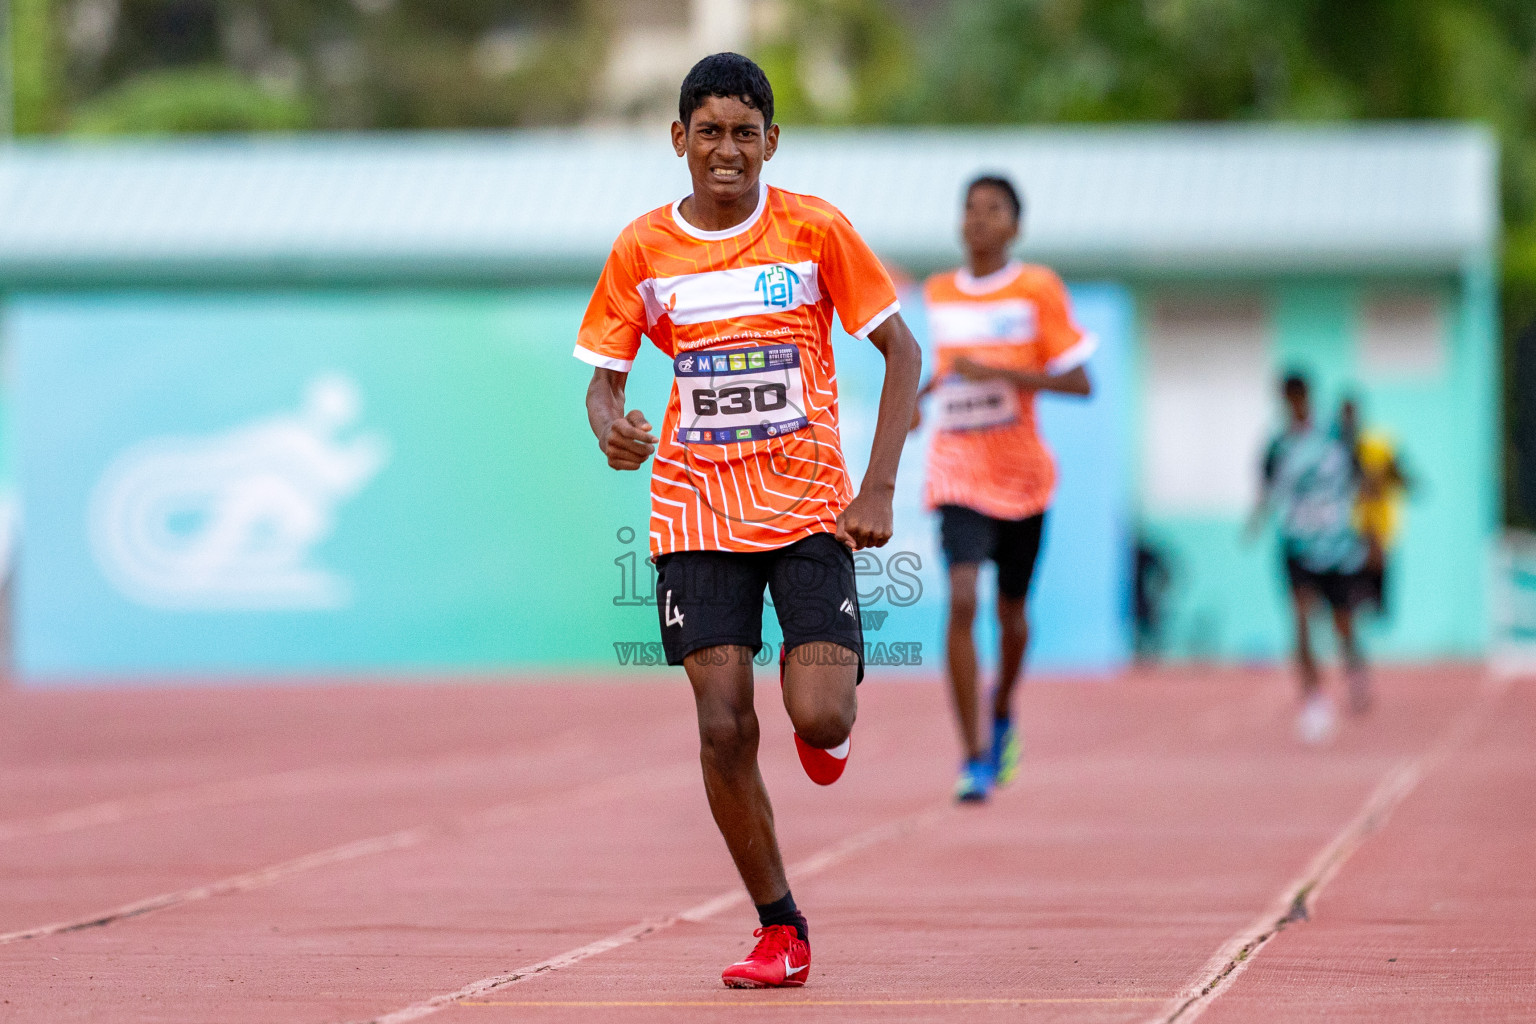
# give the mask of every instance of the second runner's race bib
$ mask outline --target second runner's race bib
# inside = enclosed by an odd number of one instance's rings
[[[950,379],[942,384],[937,393],[937,425],[940,430],[956,431],[986,429],[1013,423],[1019,416],[1017,389],[1007,381],[996,380],[974,381],[963,379]]]
[[[787,344],[731,350],[702,351],[675,356],[674,367],[680,403],[680,418],[676,438],[679,443],[721,443],[764,440],[799,430],[808,424],[798,346]]]

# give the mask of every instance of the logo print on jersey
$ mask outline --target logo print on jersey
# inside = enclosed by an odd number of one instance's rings
[[[989,301],[937,301],[929,304],[929,323],[935,342],[940,346],[970,344],[1025,344],[1035,339],[1038,328],[1038,311],[1034,302],[1022,299],[1001,299]]]
[[[991,331],[995,338],[1009,338],[1020,337],[1032,334],[1032,318],[1025,310],[1004,308],[995,312],[992,317]]]
[[[647,278],[638,285],[649,326],[667,318],[676,328],[750,317],[776,316],[821,301],[818,266],[813,260],[796,263],[759,264],[664,277]],[[694,338],[692,344],[707,344],[706,340]]]
[[[795,286],[799,284],[801,279],[798,273],[786,265],[774,265],[759,273],[753,291],[762,293],[763,305],[768,308],[787,309],[793,301]]]

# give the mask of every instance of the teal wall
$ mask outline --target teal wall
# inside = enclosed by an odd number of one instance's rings
[[[1272,373],[1299,366],[1313,377],[1318,415],[1330,419],[1346,389],[1363,396],[1366,424],[1390,433],[1420,486],[1407,503],[1402,538],[1393,561],[1392,616],[1366,627],[1370,653],[1389,659],[1481,656],[1489,642],[1488,565],[1496,525],[1497,385],[1494,294],[1491,273],[1474,268],[1460,281],[1435,284],[1446,314],[1444,374],[1371,376],[1358,358],[1362,295],[1380,282],[1290,281],[1264,287]],[[1241,515],[1161,515],[1146,516],[1142,533],[1169,558],[1174,575],[1165,630],[1165,653],[1170,657],[1265,661],[1285,656],[1291,645],[1288,601],[1271,526],[1256,540],[1246,539]],[[1146,287],[1139,296],[1144,307],[1156,290]],[[1253,452],[1256,475],[1261,453]],[[1278,401],[1272,419],[1279,425]]]
[[[1,324],[13,365],[16,475],[25,521],[15,596],[15,659],[24,682],[38,685],[103,678],[347,672],[600,671],[656,663],[658,634],[647,554],[648,474],[610,471],[587,428],[582,398],[591,370],[570,355],[588,289],[551,289],[68,293],[12,295]],[[1053,669],[1111,671],[1128,659],[1126,580],[1129,448],[1125,418],[1132,306],[1125,288],[1095,284],[1073,290],[1081,322],[1105,340],[1091,367],[1102,387],[1091,403],[1054,401],[1043,422],[1064,466],[1060,505],[1048,535],[1036,599],[1040,665]],[[944,593],[932,519],[921,510],[922,437],[907,446],[897,499],[898,533],[891,546],[861,559],[869,641],[891,669],[936,665]],[[868,342],[837,338],[845,447],[857,480],[867,455],[884,367]],[[670,387],[669,362],[647,345],[630,379],[629,400],[659,423]]]
[[[15,590],[15,661],[29,683],[138,676],[351,671],[604,671],[657,660],[646,550],[646,475],[610,472],[593,446],[580,399],[590,372],[569,353],[587,293],[584,287],[512,290],[141,292],[13,295],[3,310],[10,376],[4,419],[25,524]],[[1319,381],[1319,408],[1331,411],[1346,385],[1365,395],[1367,420],[1392,432],[1422,487],[1410,500],[1394,586],[1395,618],[1370,630],[1372,652],[1390,659],[1480,655],[1488,640],[1486,557],[1495,522],[1495,310],[1491,275],[1477,270],[1440,285],[1449,327],[1443,376],[1370,378],[1359,363],[1360,282],[1288,281],[1263,286],[1271,370],[1302,364]],[[1101,386],[1091,402],[1044,398],[1042,424],[1060,459],[1062,482],[1032,603],[1039,669],[1102,672],[1123,664],[1137,427],[1143,417],[1133,296],[1123,286],[1074,285],[1078,318],[1106,342],[1089,369]],[[1141,529],[1173,562],[1167,653],[1176,658],[1275,660],[1290,647],[1285,596],[1271,534],[1249,543],[1237,514],[1147,517]],[[871,643],[919,645],[926,670],[938,661],[943,589],[933,521],[919,506],[924,437],[908,443],[898,495],[897,538],[863,565]],[[857,472],[864,458],[878,398],[880,359],[867,344],[838,338],[846,447]],[[646,349],[630,382],[632,404],[659,418],[668,389],[667,362]],[[322,428],[303,427],[307,393],[329,380],[359,402]],[[242,514],[261,522],[238,553],[207,542],[210,521],[236,522]],[[210,484],[233,476],[247,482],[235,507],[210,510]],[[205,562],[178,568],[181,590],[155,589],[163,561],[187,557]],[[349,481],[328,478],[350,456],[369,463]]]
[[[594,451],[579,401],[590,370],[569,356],[585,295],[574,288],[515,292],[383,292],[369,295],[297,293],[196,295],[154,293],[15,297],[8,306],[7,334],[15,348],[20,485],[26,524],[16,597],[18,665],[27,676],[335,668],[492,669],[517,659],[554,667],[610,658],[612,638],[651,639],[655,629],[643,611],[616,605],[620,527],[643,527],[645,477],[612,474]],[[132,599],[109,579],[90,537],[93,500],[110,465],[148,439],[219,439],[237,428],[300,408],[307,382],[330,373],[353,380],[363,405],[344,435],[376,438],[388,446],[387,462],[352,496],[332,503],[333,524],[300,561],[345,580],[349,594],[329,607],[303,596],[257,602],[217,592],[188,595],[172,606]],[[183,501],[186,532],[197,533],[198,495],[178,495],[172,480],[169,501]],[[659,361],[637,373],[638,392],[665,385]]]

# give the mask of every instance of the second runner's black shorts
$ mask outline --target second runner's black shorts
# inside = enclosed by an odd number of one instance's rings
[[[847,547],[830,534],[818,533],[781,548],[762,552],[680,551],[657,557],[657,604],[667,664],[681,665],[690,653],[704,648],[729,645],[749,648],[755,654],[763,647],[761,633],[765,588],[770,594],[783,633],[786,651],[816,640],[830,642],[852,651],[858,658],[857,680],[864,678],[863,643],[853,559]]]
[[[1293,590],[1314,594],[1326,601],[1331,608],[1340,611],[1353,611],[1367,595],[1361,572],[1319,571],[1308,568],[1299,558],[1287,553],[1284,558],[1288,579]]]
[[[1044,513],[1018,520],[1001,520],[970,508],[956,505],[941,505],[939,509],[942,552],[949,566],[990,560],[996,562],[998,590],[1006,597],[1017,600],[1027,596],[1037,560],[1043,533]]]

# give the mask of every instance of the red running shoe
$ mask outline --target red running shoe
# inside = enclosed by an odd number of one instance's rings
[[[807,743],[796,733],[794,737],[797,752],[803,768],[810,779],[818,785],[827,786],[837,781],[843,774],[851,748],[851,736],[838,746],[830,749],[817,748]]]
[[[755,929],[754,936],[760,940],[747,958],[726,968],[721,975],[726,987],[739,988],[796,987],[804,985],[809,973],[810,953],[808,943],[799,939],[796,929],[788,925],[772,925]]]

